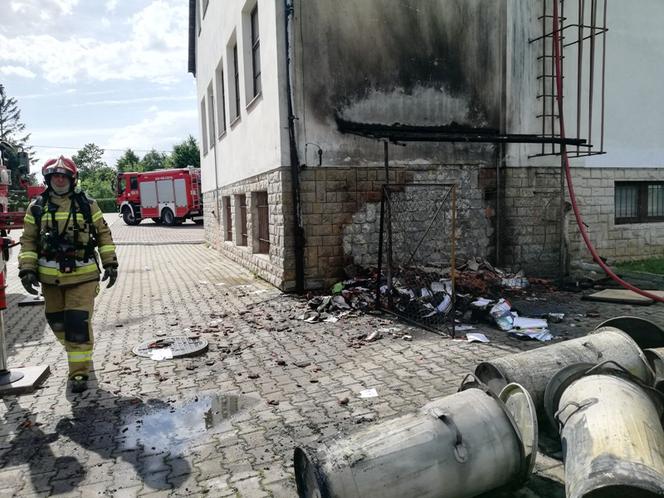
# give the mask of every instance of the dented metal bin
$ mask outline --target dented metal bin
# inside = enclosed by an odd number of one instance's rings
[[[537,443],[531,441],[524,446],[519,427],[507,407],[519,404],[516,415],[526,434],[537,433],[534,407],[529,411],[520,400],[532,406],[532,401],[524,388],[509,386],[519,394],[507,400],[507,405],[480,389],[472,388],[431,402],[415,413],[399,417],[370,427],[340,439],[333,440],[314,449],[296,448],[294,455],[294,466],[299,497],[390,498],[416,497],[426,498],[458,498],[471,497],[525,478],[532,468],[533,449]]]
[[[565,468],[566,498],[646,498],[664,496],[664,433],[661,422],[661,404],[649,394],[653,391],[618,375],[603,373],[587,375],[573,382],[565,389],[560,398],[556,417],[559,422]]]
[[[528,390],[540,414],[543,414],[544,393],[549,380],[562,368],[578,363],[596,364],[609,360],[615,361],[624,367],[632,374],[647,383],[653,383],[654,376],[641,349],[628,335],[613,327],[603,327],[584,337],[563,342],[481,363],[476,367],[475,374],[477,378],[489,386],[491,390],[497,393],[509,383],[516,382]]]

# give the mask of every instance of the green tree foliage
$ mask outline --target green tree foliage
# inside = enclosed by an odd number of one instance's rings
[[[74,155],[72,159],[77,165],[79,173],[79,180],[83,182],[98,169],[107,167],[107,164],[102,160],[105,150],[93,143],[87,144]]]
[[[166,154],[159,152],[153,149],[146,153],[143,157],[140,162],[141,167],[142,167],[141,171],[153,171],[166,168],[167,157]]]
[[[21,121],[21,113],[16,99],[12,97],[7,96],[4,85],[0,84],[0,139],[10,143],[16,146],[21,146],[27,151],[28,148],[27,143],[30,137],[29,133],[25,134],[25,125]]]
[[[198,168],[200,167],[200,152],[197,142],[193,136],[189,135],[187,139],[180,143],[173,146],[173,150],[168,159],[168,167],[179,168],[184,168],[191,166]]]
[[[128,148],[121,157],[117,159],[116,166],[118,172],[129,172],[142,171],[142,166],[140,163],[140,157],[132,150]]]
[[[32,149],[28,144],[30,134],[25,132],[25,125],[21,120],[21,113],[16,99],[7,95],[4,85],[0,84],[0,141],[10,144],[13,147],[2,147],[3,158],[8,169],[12,172],[11,184],[17,186],[19,178],[29,173],[27,170],[19,171],[19,165],[18,152],[22,150],[28,153],[30,162],[34,162]]]

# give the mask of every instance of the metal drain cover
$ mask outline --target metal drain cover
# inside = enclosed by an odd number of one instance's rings
[[[139,356],[156,359],[180,358],[200,355],[208,350],[208,341],[200,337],[173,336],[171,337],[164,337],[146,341],[133,348],[133,353]]]

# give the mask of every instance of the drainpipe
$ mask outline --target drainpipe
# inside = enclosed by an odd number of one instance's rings
[[[294,247],[296,282],[295,291],[301,294],[304,290],[304,232],[301,220],[300,189],[299,169],[300,165],[295,134],[295,119],[293,108],[293,96],[291,78],[292,48],[291,39],[292,23],[294,15],[294,0],[284,0],[286,16],[285,42],[286,52],[286,75],[289,137],[291,172],[293,215]]]

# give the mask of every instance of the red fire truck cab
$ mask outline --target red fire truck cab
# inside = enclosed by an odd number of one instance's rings
[[[171,226],[180,224],[187,219],[191,219],[198,224],[203,224],[203,207],[201,195],[200,169],[188,168],[151,171],[147,172],[126,172],[118,174],[116,203],[120,214],[127,225],[137,225],[144,219],[150,218],[156,223],[161,223]]]

